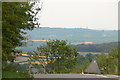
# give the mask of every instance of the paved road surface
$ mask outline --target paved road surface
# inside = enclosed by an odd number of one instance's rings
[[[40,78],[40,80],[120,80],[118,78],[118,76],[112,75],[103,75],[89,74],[36,74],[35,73],[34,78],[38,79],[36,78]],[[54,79],[54,78],[55,78],[56,79]],[[80,78],[81,78],[82,79],[80,79]]]

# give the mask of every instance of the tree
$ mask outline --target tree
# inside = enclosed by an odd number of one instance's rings
[[[80,54],[78,54],[77,58],[78,56],[78,59],[77,64],[80,65],[81,65],[86,58],[82,55]]]
[[[88,67],[90,63],[88,59],[84,59],[81,64],[76,64],[74,68],[71,72],[72,73],[81,73],[82,71],[83,70],[84,70]]]
[[[3,2],[2,5],[2,72],[3,70],[2,75],[2,77],[5,78],[29,78],[27,79],[31,78],[30,74],[29,75],[29,70],[26,69],[28,69],[26,65],[20,65],[13,62],[15,57],[14,54],[19,52],[21,52],[14,49],[18,46],[21,46],[22,44],[22,40],[25,40],[26,38],[26,37],[22,35],[27,34],[23,31],[26,30],[32,30],[38,25],[39,25],[37,21],[39,19],[36,16],[39,11],[42,8],[38,7],[34,8],[34,7],[36,3],[36,2],[29,3],[27,2]],[[8,61],[12,61],[10,63],[6,62]],[[33,79],[29,79],[31,80]]]
[[[101,71],[103,74],[120,74],[118,71],[119,67],[118,65],[119,63],[118,59],[119,53],[118,55],[118,50],[120,50],[120,48],[114,48],[116,49],[112,49],[110,52],[98,55],[96,58],[97,61]]]
[[[19,63],[8,63],[6,62],[3,64],[4,67],[3,67],[3,71],[2,71],[2,78],[3,80],[9,80],[9,78],[14,80],[15,78],[20,78],[21,80],[24,80],[25,77],[25,80],[33,80],[33,77],[29,74],[28,67],[30,66],[26,64],[19,64]],[[22,79],[21,78],[22,78]]]
[[[46,44],[39,47],[38,48],[38,52],[40,52],[35,54],[37,55],[32,56],[30,59],[31,62],[35,61],[39,61],[40,65],[42,65],[45,70],[45,73],[69,73],[76,63],[77,61],[77,56],[78,54],[75,49],[72,49],[70,45],[68,45],[66,41],[62,40],[51,40],[53,41],[46,42]],[[41,57],[44,56],[44,59],[40,59],[40,57]]]
[[[3,2],[2,5],[2,60],[5,61],[10,60],[8,61],[13,61],[14,59],[13,53],[15,53],[15,47],[18,46],[22,45],[21,41],[26,39],[23,35],[23,34],[27,34],[22,30],[33,30],[34,27],[35,29],[35,25],[39,24],[35,21],[37,21],[37,18],[35,17],[39,10],[36,11],[31,8],[35,5],[35,2],[30,4],[27,2]]]
[[[86,54],[85,58],[89,60],[89,62],[92,62],[93,59],[96,55],[91,54],[91,53],[87,54]]]

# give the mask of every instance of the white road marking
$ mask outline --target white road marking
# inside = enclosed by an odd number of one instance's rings
[[[101,77],[106,77],[107,79],[107,76],[101,75],[95,75]]]

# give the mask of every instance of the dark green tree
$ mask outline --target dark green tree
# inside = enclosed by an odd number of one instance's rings
[[[41,9],[39,8],[38,7],[37,11],[33,10],[32,7],[36,4],[34,3],[29,4],[28,2],[3,2],[2,5],[2,60],[4,61],[8,61],[6,60],[12,61],[14,60],[14,56],[13,56],[16,50],[15,51],[15,47],[22,45],[21,41],[27,39],[22,35],[26,33],[22,30],[33,30],[34,27],[35,29],[35,25],[39,24],[35,21],[37,21],[37,18],[35,17],[39,10],[38,9]]]
[[[42,8],[38,7],[34,8],[36,2],[31,3],[25,2],[3,2],[2,5],[2,61],[3,59],[2,66],[2,77],[5,78],[28,78],[28,80],[31,80],[32,79],[30,75],[29,72],[28,68],[27,68],[28,66],[17,64],[13,62],[15,57],[14,55],[17,51],[17,53],[21,51],[18,51],[14,49],[18,46],[21,46],[22,44],[22,40],[25,40],[26,38],[26,37],[22,35],[27,34],[23,31],[26,30],[32,30],[38,25],[39,25],[37,21],[38,18],[36,16],[39,11]],[[12,61],[10,63],[6,62],[8,61]],[[30,77],[31,79],[29,79]]]

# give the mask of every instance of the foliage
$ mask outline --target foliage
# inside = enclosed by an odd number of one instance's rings
[[[1,58],[5,61],[10,60],[8,61],[13,61],[14,59],[12,52],[14,53],[15,48],[16,46],[20,46],[21,44],[21,40],[27,39],[22,35],[26,33],[22,30],[33,30],[35,23],[36,20],[35,20],[36,18],[35,17],[36,11],[35,13],[32,9],[32,7],[34,4],[33,2],[31,5],[27,2],[3,2],[2,5],[2,27],[3,25],[2,30],[2,54],[3,58]]]
[[[86,54],[85,58],[88,59],[89,62],[93,62],[92,61],[96,55],[94,55],[90,53],[91,54]]]
[[[82,55],[78,54],[77,58],[78,56],[77,64],[80,65],[81,65],[86,58]]]
[[[72,73],[81,73],[81,71],[86,69],[90,63],[96,56],[97,55],[90,54],[86,54],[85,56],[78,54],[77,58],[78,57],[77,63],[74,68],[71,72]]]
[[[83,64],[76,64],[74,68],[71,72],[72,73],[81,73],[83,69],[84,71],[88,66],[90,63],[88,59],[86,59],[81,63]]]
[[[113,48],[117,46],[117,44],[120,44],[120,43],[116,42],[112,42],[110,43],[95,44],[82,44],[74,45],[71,47],[75,48],[78,52],[107,52],[111,50]]]
[[[119,70],[120,68],[119,63],[119,59],[118,61],[119,57],[119,54],[118,53],[120,49],[119,46],[118,48],[110,49],[112,50],[107,53],[103,53],[96,55],[88,54],[85,56],[79,55],[78,58],[78,62],[75,67],[71,72],[74,73],[81,73],[82,68],[84,70],[85,70],[93,59],[95,59],[97,62],[101,72],[101,74],[110,74],[115,75],[116,73],[116,75],[120,74]]]
[[[101,54],[96,57],[96,59],[100,68],[102,74],[118,74],[118,51],[120,48],[116,48],[114,49],[113,49],[108,53]]]
[[[3,78],[30,78],[30,76],[25,65],[20,65],[13,62],[15,57],[14,54],[17,53],[22,52],[20,51],[15,50],[16,47],[22,45],[22,42],[21,41],[26,39],[26,37],[22,35],[27,34],[23,31],[26,30],[33,30],[36,26],[37,25],[38,25],[36,16],[39,10],[34,10],[33,7],[35,4],[35,2],[31,3],[25,2],[3,2],[2,5],[2,58],[3,62],[2,69],[3,73],[2,71]],[[10,62],[8,65],[7,61],[11,61]]]
[[[3,68],[4,70],[2,72],[2,78],[27,78],[32,79],[32,76],[29,75],[28,66],[29,65],[22,65],[15,63],[10,63],[4,62],[3,64]]]
[[[69,44],[68,45],[66,41],[62,40],[51,40],[53,41],[46,42],[46,44],[39,47],[38,48],[39,53],[33,57],[30,58],[31,63],[32,62],[35,61],[39,61],[45,70],[45,73],[69,73],[76,63],[77,59],[77,56],[78,54],[74,48],[73,50]],[[40,59],[39,56],[45,56],[45,57],[44,59]]]

